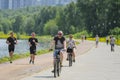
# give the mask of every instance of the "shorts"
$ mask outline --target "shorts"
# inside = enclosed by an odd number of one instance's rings
[[[57,55],[60,55],[60,51],[63,49],[55,49],[53,55],[53,56],[55,59]]]
[[[30,47],[30,54],[36,54],[36,47]]]
[[[10,53],[11,52],[14,52],[15,46],[13,45],[9,45],[8,49]]]
[[[98,43],[100,42],[96,41],[96,45],[98,45]]]
[[[73,51],[73,48],[67,48],[67,52],[70,53],[74,52]]]

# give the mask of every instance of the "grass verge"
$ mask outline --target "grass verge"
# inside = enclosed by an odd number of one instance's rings
[[[27,53],[21,54],[14,54],[13,59],[14,60],[25,58],[29,57],[30,55],[28,52]],[[45,54],[49,52],[50,52],[50,51],[46,49],[47,50],[41,50],[37,51],[37,55]],[[9,61],[9,57],[2,57],[4,58],[0,58],[0,63],[8,62]]]
[[[106,42],[106,38],[100,38],[99,41],[102,42]],[[120,45],[120,38],[118,41],[117,39],[115,43],[118,45]],[[87,38],[87,40],[95,41],[95,38]]]

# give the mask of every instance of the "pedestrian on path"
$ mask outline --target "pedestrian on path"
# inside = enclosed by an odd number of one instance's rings
[[[109,41],[109,37],[107,35],[106,39],[106,43],[108,46]]]
[[[9,60],[11,64],[12,62],[13,55],[15,48],[15,44],[17,44],[17,40],[14,36],[14,33],[12,31],[10,34],[10,37],[7,38],[6,42],[8,45],[8,47],[10,59]]]
[[[115,41],[115,39],[112,35],[110,41],[111,48],[111,52],[114,51]]]
[[[96,44],[96,49],[98,46],[99,40],[99,36],[97,34],[95,38]]]
[[[35,35],[35,32],[32,32],[31,34],[31,38],[29,38],[28,43],[29,41],[30,51],[30,59],[29,64],[32,64],[30,63],[34,64],[35,57],[36,53],[36,45],[38,44],[38,40],[39,39],[35,38],[36,33]]]

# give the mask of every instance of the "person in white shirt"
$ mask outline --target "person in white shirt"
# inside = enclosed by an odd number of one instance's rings
[[[97,34],[95,38],[96,44],[96,49],[98,46],[99,40],[99,36]]]
[[[70,52],[72,52],[73,60],[74,63],[75,61],[75,49],[73,49],[77,47],[76,46],[74,39],[73,41],[73,37],[70,33],[69,38],[69,40],[67,42],[68,46],[67,50],[68,54]],[[68,61],[68,56],[67,59]]]

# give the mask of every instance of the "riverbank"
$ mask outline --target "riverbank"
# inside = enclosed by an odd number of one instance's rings
[[[28,51],[27,53],[19,54],[14,54],[13,59],[14,60],[25,58],[29,57],[30,55],[30,53]],[[9,60],[9,57],[5,56],[7,57],[0,58],[0,64],[6,62],[10,61]],[[41,50],[37,51],[37,55],[45,54],[46,53],[50,52],[50,51],[46,49],[47,50]]]

